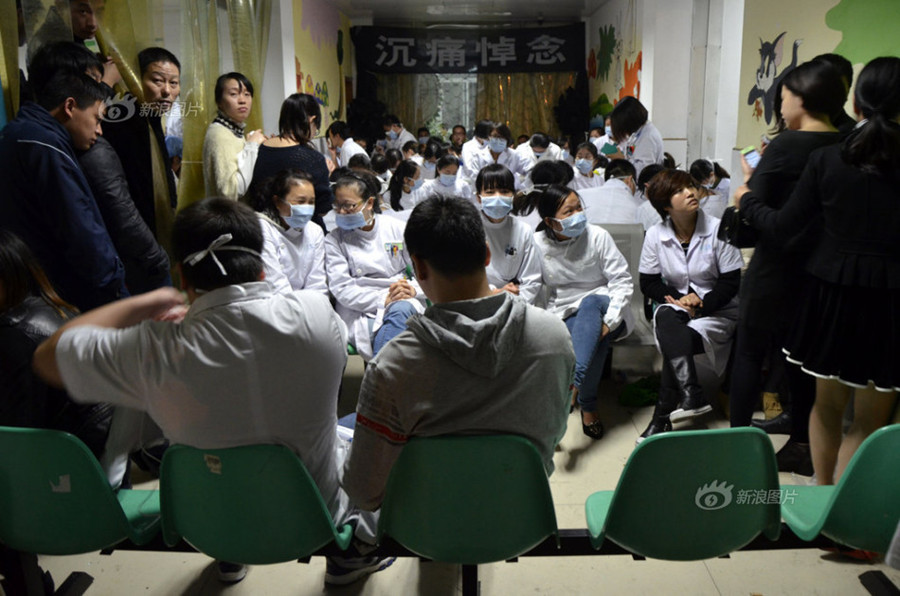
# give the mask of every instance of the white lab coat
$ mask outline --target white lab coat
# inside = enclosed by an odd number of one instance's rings
[[[644,240],[639,270],[643,274],[661,274],[667,284],[683,295],[694,290],[701,299],[712,289],[721,274],[741,269],[743,263],[740,250],[716,238],[720,220],[709,217],[702,211],[698,211],[698,221],[686,255],[674,232],[670,218],[648,230]],[[729,357],[730,345],[738,317],[738,299],[736,295],[730,303],[712,315],[693,319],[688,326],[696,331],[703,340],[704,349],[716,374],[723,374]],[[663,304],[658,308],[679,308],[673,305]]]
[[[621,180],[612,178],[602,186],[578,190],[578,194],[582,199],[585,206],[585,213],[589,223],[596,224],[629,224],[637,222],[637,210],[640,205],[640,199],[633,195],[628,185]]]
[[[529,303],[533,303],[542,286],[542,274],[540,253],[534,242],[532,229],[523,221],[509,214],[499,223],[490,222],[482,212],[482,220],[488,245],[491,252],[491,261],[486,270],[488,281],[492,289],[501,288],[514,279],[519,286],[519,295]]]

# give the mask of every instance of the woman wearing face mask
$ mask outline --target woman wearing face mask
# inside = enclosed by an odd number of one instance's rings
[[[283,170],[294,169],[308,173],[312,177],[316,199],[316,209],[312,221],[325,229],[323,218],[333,204],[333,195],[329,180],[329,172],[324,156],[309,145],[317,126],[317,114],[309,114],[305,107],[307,100],[303,95],[294,93],[283,102],[279,118],[279,134],[268,139],[260,146],[249,193],[251,198],[261,191],[265,182]]]
[[[609,116],[611,140],[619,146],[619,152],[607,155],[608,159],[626,159],[634,165],[637,177],[645,166],[655,163],[663,163],[664,153],[662,137],[657,129],[648,119],[648,111],[639,100],[631,96],[627,96],[617,103]]]
[[[338,229],[329,234],[325,241],[325,262],[328,275],[328,286],[336,302],[336,310],[348,327],[349,340],[365,360],[371,359],[392,338],[404,330],[407,319],[413,314],[424,311],[423,304],[424,296],[413,275],[412,263],[404,243],[404,223],[392,217],[380,217],[377,195],[380,185],[376,177],[369,173],[353,173],[340,178],[335,185],[335,219]]]
[[[538,210],[543,221],[534,235],[535,243],[543,256],[543,282],[549,291],[546,309],[562,318],[571,333],[576,357],[576,366],[572,398],[573,408],[576,400],[581,405],[583,432],[594,440],[603,436],[603,426],[596,412],[598,387],[604,366],[610,341],[626,336],[632,330],[633,320],[629,304],[633,291],[633,284],[627,262],[617,248],[610,234],[597,225],[588,225],[579,196],[566,186],[550,185],[538,199]]]
[[[285,293],[302,289],[313,290],[328,295],[324,263],[324,234],[319,226],[308,225],[315,211],[315,191],[312,178],[309,174],[295,170],[286,170],[279,173],[265,184],[259,194],[253,198],[253,208],[257,211],[263,233],[264,243],[262,254],[266,280],[270,282],[277,291]]]
[[[604,182],[603,171],[600,167],[605,167],[607,160],[600,157],[595,146],[590,142],[586,142],[579,145],[577,149],[576,158],[574,166],[574,177],[570,186],[574,190],[596,187],[602,186]]]
[[[716,163],[703,159],[693,161],[689,170],[697,185],[699,192],[700,208],[708,215],[720,220],[729,202],[730,180],[729,173]]]
[[[520,178],[527,177],[530,172],[527,162],[522,156],[511,148],[512,142],[512,134],[507,125],[495,122],[489,135],[486,147],[476,154],[474,168],[476,172],[491,164],[498,164],[506,166],[517,178],[516,188],[520,188]]]
[[[398,165],[389,183],[389,191],[391,210],[400,211],[413,208],[423,197],[422,189],[425,181],[420,168],[416,163],[410,160],[405,160]]]
[[[535,246],[532,231],[524,221],[510,215],[515,194],[515,184],[513,175],[505,166],[494,164],[485,167],[477,174],[476,185],[478,190],[477,203],[481,210],[485,233],[490,252],[490,262],[486,268],[488,281],[496,294],[503,291],[520,296],[528,302],[533,303],[541,287],[542,282],[540,256]]]
[[[267,137],[259,130],[244,134],[245,123],[251,112],[253,101],[253,85],[243,74],[232,72],[220,76],[216,83],[214,95],[218,111],[216,117],[207,129],[203,147],[204,178],[207,196],[221,196],[235,200],[244,195],[251,181],[259,147]]]
[[[705,352],[718,376],[724,374],[736,325],[742,258],[739,250],[716,238],[720,220],[708,216],[701,210],[695,180],[685,171],[663,170],[646,187],[647,197],[665,221],[650,228],[645,237],[640,262],[640,285],[643,295],[658,304],[653,320],[657,347],[663,357],[663,367],[658,400],[651,421],[638,440],[672,429],[672,422],[697,416],[712,410],[698,381],[693,355]]]
[[[460,163],[458,158],[452,155],[443,155],[436,163],[437,178],[424,182],[421,191],[421,196],[426,197],[436,194],[443,196],[450,196],[468,199],[474,203],[475,199],[471,185],[463,180],[459,175]]]

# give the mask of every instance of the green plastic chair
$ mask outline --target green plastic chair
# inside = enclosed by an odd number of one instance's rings
[[[900,468],[897,458],[900,453],[900,423],[878,429],[864,441],[849,463],[836,486],[785,486],[786,499],[782,505],[782,515],[789,528],[803,540],[811,541],[821,534],[839,543],[855,548],[885,553],[900,519]]]
[[[223,449],[199,449],[176,444],[167,449],[161,467],[160,484],[164,540],[173,547],[182,537],[195,549],[217,559],[242,564],[271,564],[304,558],[334,540],[342,550],[347,548],[354,532],[349,524],[337,529],[314,481],[297,455],[283,445],[252,445]]]
[[[114,492],[94,456],[79,438],[65,432],[41,429],[0,427],[0,541],[15,550],[37,554],[60,555],[78,554],[106,549],[126,539],[139,545],[147,543],[158,532],[160,520],[159,493],[154,490],[121,490]]]
[[[598,550],[606,537],[634,554],[657,559],[676,560],[699,560],[717,557],[742,548],[763,532],[769,539],[776,540],[780,533],[779,486],[775,456],[770,440],[764,432],[754,427],[713,430],[685,431],[655,435],[642,442],[632,453],[614,491],[603,491],[592,494],[586,501],[586,517],[592,545]]]
[[[437,561],[469,565],[501,561],[517,557],[552,536],[558,537],[555,513],[548,481],[540,456],[533,444],[524,438],[512,435],[488,435],[484,436],[445,436],[411,439],[403,449],[390,474],[381,511],[378,530],[379,539],[386,534],[417,555]]]

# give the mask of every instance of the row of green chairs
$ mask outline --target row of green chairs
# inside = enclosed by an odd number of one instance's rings
[[[41,554],[74,554],[108,548],[125,539],[141,544],[151,540],[161,525],[166,544],[173,546],[183,539],[195,549],[222,560],[248,564],[268,564],[303,558],[332,543],[345,550],[353,534],[349,525],[336,528],[311,477],[295,454],[283,446],[263,445],[213,450],[174,446],[166,452],[161,471],[160,491],[112,491],[88,448],[69,434],[53,431],[0,427],[0,541],[12,549]],[[900,516],[900,475],[895,454],[900,452],[900,424],[878,430],[864,442],[836,487],[779,486],[772,444],[762,431],[752,428],[694,431],[656,435],[641,443],[630,456],[616,489],[592,494],[585,505],[591,543],[599,549],[606,539],[637,555],[668,560],[698,560],[724,555],[746,546],[761,533],[773,541],[779,537],[781,516],[797,536],[809,541],[821,534],[850,547],[885,552]],[[472,572],[478,564],[512,559],[559,535],[549,485],[538,451],[524,438],[508,435],[412,439],[403,450],[389,478],[379,524],[379,538],[390,537],[415,554],[433,560],[461,564]]]

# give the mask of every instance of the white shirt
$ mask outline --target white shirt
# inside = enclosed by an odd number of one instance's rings
[[[670,218],[648,230],[644,240],[639,269],[641,274],[661,274],[667,284],[683,295],[693,291],[702,299],[714,286],[721,274],[741,269],[743,263],[740,250],[718,239],[717,234],[720,220],[709,217],[701,210],[698,214],[697,224],[686,255],[674,232]],[[738,299],[736,295],[731,302],[713,315],[692,319],[689,326],[697,331],[704,340],[704,348],[717,374],[722,374],[728,358],[729,342],[733,334],[738,312]]]
[[[645,232],[663,221],[659,213],[648,199],[643,198],[636,212],[636,221],[642,225]]]
[[[651,122],[647,122],[627,140],[619,146],[626,159],[632,163],[636,170],[635,179],[638,179],[643,168],[651,164],[662,164],[664,157],[663,141],[659,132]]]
[[[397,149],[402,151],[403,146],[410,141],[418,141],[409,131],[402,127],[396,140],[391,140],[386,137],[386,149]]]
[[[392,217],[375,215],[373,230],[356,229],[348,232],[337,227],[327,235],[325,241],[325,262],[329,288],[336,301],[335,309],[347,325],[351,342],[364,359],[372,358],[371,331],[379,327],[384,311],[389,285],[405,278],[416,288],[416,298],[411,301],[420,311],[425,297],[413,275],[412,262],[406,249],[403,234],[406,223]],[[369,319],[373,320],[374,327],[370,329]]]
[[[560,147],[555,143],[551,142],[538,158],[530,144],[526,142],[514,149],[526,163],[527,171],[530,172],[537,163],[545,160],[549,161],[560,160],[562,151]]]
[[[92,326],[75,327],[62,334],[56,352],[59,369],[70,396],[84,402],[102,401],[147,411],[171,442],[212,449],[264,443],[284,444],[297,453],[315,481],[330,511],[339,522],[348,510],[347,496],[339,489],[338,469],[343,465],[343,452],[335,430],[338,393],[346,360],[346,330],[324,296],[309,291],[277,295],[266,282],[256,282],[217,289],[197,297],[182,323],[146,321],[126,329],[109,329]]]
[[[461,173],[463,178],[473,183],[477,176],[479,170],[475,168],[476,164],[475,155],[483,149],[487,145],[479,142],[475,137],[463,144],[461,150],[461,165],[462,169]]]
[[[569,188],[576,191],[590,188],[598,188],[604,185],[604,179],[602,174],[602,170],[594,170],[592,176],[583,175],[578,169],[573,167],[574,175],[573,179],[569,185]]]
[[[633,316],[629,304],[633,291],[633,283],[626,260],[616,246],[612,236],[599,226],[588,224],[586,231],[576,238],[561,241],[549,238],[544,230],[534,233],[535,243],[542,255],[543,282],[549,291],[546,309],[564,319],[575,313],[586,296],[594,294],[609,296],[610,302],[604,321],[612,331],[623,321],[627,327],[619,339],[623,339],[633,329]]]
[[[501,153],[497,156],[496,161],[488,146],[475,154],[473,167],[475,174],[472,179],[474,180],[481,169],[486,166],[495,163],[504,165],[514,174],[516,187],[518,189],[522,187],[522,180],[528,176],[530,170],[527,166],[526,161],[517,153],[508,147]]]
[[[351,137],[344,140],[340,148],[336,151],[338,164],[339,167],[345,167],[349,166],[349,161],[354,155],[361,154],[368,156],[367,152],[357,143]]]
[[[519,287],[519,295],[529,303],[533,303],[542,285],[542,277],[540,253],[535,245],[533,233],[526,223],[510,214],[498,223],[490,222],[482,212],[482,220],[488,245],[491,252],[491,260],[486,269],[488,281],[493,289],[501,288],[511,281],[517,280]]]
[[[439,177],[431,180],[427,180],[420,189],[420,195],[419,199],[422,200],[435,194],[446,197],[448,196],[465,198],[474,204],[480,209],[480,207],[470,184],[458,175],[453,185],[448,187],[442,184]]]
[[[267,281],[272,284],[276,291],[281,293],[304,289],[313,290],[328,296],[328,291],[324,263],[324,234],[320,226],[310,222],[302,229],[290,228],[286,230],[275,224],[263,214],[258,213],[264,240],[262,256]]]
[[[628,185],[620,179],[612,178],[602,186],[584,189],[578,192],[585,205],[585,213],[589,223],[598,224],[626,224],[635,223],[637,210],[641,200],[633,195]]]

